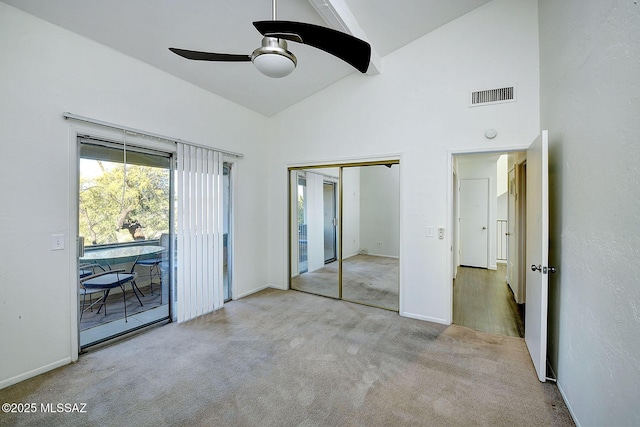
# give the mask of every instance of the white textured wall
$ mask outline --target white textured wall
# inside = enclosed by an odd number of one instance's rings
[[[286,165],[351,160],[400,155],[401,191],[400,211],[401,315],[447,323],[451,322],[451,304],[450,231],[446,230],[446,240],[426,236],[426,226],[445,227],[449,223],[450,179],[448,168],[450,150],[477,150],[528,145],[539,132],[538,29],[537,0],[494,0],[383,58],[383,72],[378,76],[370,77],[354,74],[271,118],[271,132],[280,139],[271,152],[270,201],[270,283],[278,287],[287,288],[287,200]],[[518,85],[518,102],[475,108],[468,108],[469,90],[495,87],[514,83]],[[492,140],[484,138],[484,130],[490,127],[498,129],[498,136]]]
[[[369,255],[375,255],[395,257],[399,257],[399,191],[400,187],[399,180],[399,165],[393,165],[390,169],[385,166],[366,166],[360,168],[360,247],[367,250]]]
[[[497,193],[498,197],[504,193],[508,192],[508,156],[509,155],[505,154],[500,156],[497,162],[497,179],[496,183]]]
[[[625,426],[640,426],[640,282],[640,163],[640,5],[637,1],[607,0],[586,2],[579,0],[540,0],[541,126],[549,129],[550,145],[551,231],[550,262],[558,268],[558,273],[550,277],[550,317],[549,354],[558,376],[558,383],[577,422],[584,426],[608,425]]]
[[[357,254],[361,247],[360,242],[360,168],[343,168],[343,215],[342,219],[343,235],[342,257],[347,258]]]
[[[74,358],[73,336],[76,332],[75,307],[72,302],[77,296],[76,272],[70,267],[75,256],[73,242],[76,231],[71,227],[70,206],[76,197],[70,163],[69,123],[61,117],[65,111],[195,142],[246,153],[246,158],[236,164],[235,258],[234,295],[241,295],[266,285],[267,224],[264,215],[258,215],[267,203],[267,187],[265,183],[267,147],[261,139],[266,123],[265,118],[157,70],[134,59],[44,22],[0,2],[0,143],[4,163],[0,171],[0,335],[0,387],[68,362]],[[66,237],[66,250],[50,251],[52,233],[63,233]]]

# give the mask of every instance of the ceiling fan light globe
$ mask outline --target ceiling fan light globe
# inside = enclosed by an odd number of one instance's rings
[[[266,53],[255,57],[253,60],[255,67],[263,74],[269,77],[276,78],[284,77],[290,74],[295,68],[296,64],[289,58],[276,53]]]
[[[297,62],[296,56],[287,50],[287,45],[285,40],[269,37],[265,37],[262,42],[262,46],[254,51],[251,56],[251,59],[257,69],[263,74],[269,77],[275,78],[279,78],[287,76],[295,69]]]

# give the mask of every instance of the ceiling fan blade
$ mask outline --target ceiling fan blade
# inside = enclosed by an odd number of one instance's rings
[[[169,48],[169,50],[178,55],[191,60],[213,61],[232,62],[251,62],[251,55],[227,54],[195,51],[173,48]]]
[[[371,53],[371,48],[369,43],[345,33],[328,28],[311,24],[291,21],[257,21],[252,23],[263,36],[270,37],[280,38],[309,45],[322,50],[335,56],[348,63],[363,73],[367,71],[369,64]]]

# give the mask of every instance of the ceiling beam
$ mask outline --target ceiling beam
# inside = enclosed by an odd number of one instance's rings
[[[370,43],[364,31],[360,26],[357,20],[344,0],[308,0],[312,5],[330,27],[331,28],[346,33]],[[371,46],[371,55],[370,64],[366,74],[371,75],[381,74],[381,59],[375,50],[374,46]]]

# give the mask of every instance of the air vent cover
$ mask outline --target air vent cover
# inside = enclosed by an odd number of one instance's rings
[[[470,101],[470,107],[476,106],[487,105],[509,102],[515,102],[516,98],[516,94],[515,85],[501,88],[476,91],[471,92]]]

